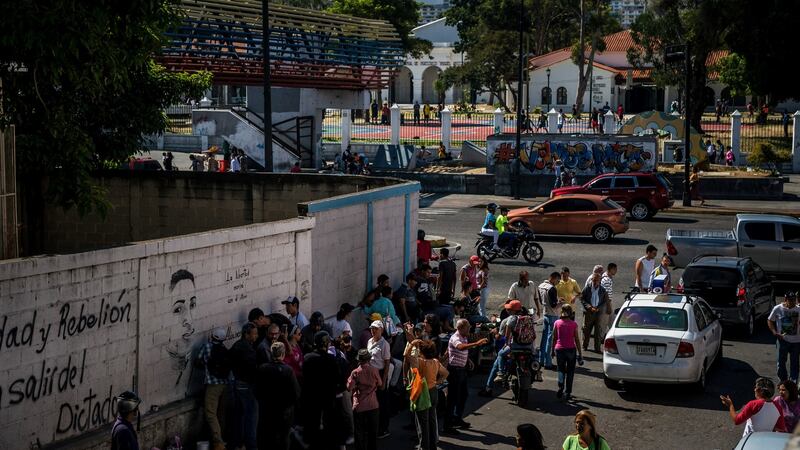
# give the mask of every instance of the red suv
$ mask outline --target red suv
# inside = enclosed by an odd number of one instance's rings
[[[659,210],[671,207],[674,202],[672,198],[672,185],[664,175],[659,173],[632,172],[634,173],[610,173],[599,175],[587,183],[581,186],[572,186],[553,189],[550,196],[551,198],[567,194],[591,194],[607,196],[624,207],[630,213],[632,220],[645,220],[654,216]]]

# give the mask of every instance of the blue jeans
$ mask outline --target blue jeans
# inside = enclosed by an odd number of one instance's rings
[[[549,367],[553,365],[551,353],[552,353],[551,340],[553,334],[554,324],[558,317],[554,315],[544,315],[543,322],[543,327],[539,353],[539,362],[546,367]]]
[[[800,369],[800,343],[790,343],[780,339],[778,339],[776,343],[778,352],[777,367],[777,374],[780,381],[787,380],[786,359],[789,358],[790,373],[788,379],[797,382]]]
[[[560,391],[566,387],[566,393],[571,394],[573,385],[573,381],[576,362],[576,349],[562,349],[556,350],[556,353],[558,365],[558,385]]]
[[[500,370],[505,371],[505,364],[506,366],[505,356],[511,351],[511,347],[506,346],[498,352],[496,359],[490,371],[486,384],[486,388],[489,389],[492,387],[493,381],[495,377]]]
[[[489,285],[480,290],[479,311],[479,316],[487,317],[486,310],[486,305],[489,295]]]
[[[247,450],[254,450],[258,449],[257,438],[257,429],[259,413],[258,403],[255,397],[253,388],[250,384],[237,381],[235,385],[235,394],[241,409],[241,437],[243,442],[241,442]]]

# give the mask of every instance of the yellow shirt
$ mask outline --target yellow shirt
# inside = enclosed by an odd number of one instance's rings
[[[497,217],[497,218],[495,222],[495,226],[498,232],[498,234],[503,234],[505,231],[505,226],[508,222],[508,218],[502,214]]]
[[[570,277],[567,281],[560,280],[556,286],[558,298],[562,298],[566,300],[569,304],[574,304],[574,297],[581,294],[581,291],[576,280]]]

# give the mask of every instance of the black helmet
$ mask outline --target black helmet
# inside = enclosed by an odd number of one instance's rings
[[[120,415],[124,416],[136,410],[141,402],[141,399],[134,393],[130,391],[125,391],[119,395],[116,399],[116,405],[117,411]]]
[[[797,293],[793,291],[787,291],[785,294],[785,298],[788,299],[797,299]]]
[[[486,208],[489,212],[494,213],[498,207],[499,206],[495,203],[489,203]]]

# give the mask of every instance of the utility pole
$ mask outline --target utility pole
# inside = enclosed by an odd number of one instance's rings
[[[691,68],[690,43],[687,41],[684,47],[685,57],[684,56],[685,72],[685,82],[684,129],[684,183],[683,206],[691,207],[691,194],[689,191],[690,182],[691,156],[691,144],[690,133],[691,129],[690,112],[690,101]]]
[[[274,172],[272,146],[271,87],[270,60],[271,58],[269,41],[270,37],[269,22],[269,13],[268,0],[262,0],[262,42],[263,64],[263,91],[264,111],[263,115],[264,135],[264,167],[266,172]]]
[[[515,170],[516,174],[514,199],[520,199],[521,183],[521,161],[520,163],[522,149],[521,148],[521,129],[523,120],[522,113],[523,72],[523,28],[524,22],[523,18],[524,12],[524,0],[520,0],[519,23],[519,50],[518,73],[518,88],[516,106],[517,113],[516,134],[516,147]]]

